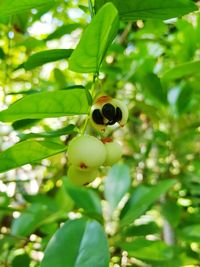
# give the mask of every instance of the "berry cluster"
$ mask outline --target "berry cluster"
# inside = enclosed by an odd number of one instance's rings
[[[106,166],[110,166],[119,161],[122,155],[122,149],[119,143],[115,142],[110,138],[104,138],[100,140],[93,136],[85,135],[83,136],[79,136],[75,138],[69,143],[68,152],[68,159],[70,165],[68,171],[68,177],[74,184],[79,185],[83,185],[89,183],[94,180],[97,176],[98,172],[98,168],[103,165]],[[122,102],[109,96],[102,96],[97,99],[92,107],[90,118],[93,127],[100,131],[104,131],[107,126],[117,123],[122,127],[127,122],[128,116],[128,109],[126,105]]]
[[[97,99],[92,108],[92,111],[90,116],[93,127],[100,131],[105,131],[105,128],[110,125],[114,125],[115,123],[119,123],[120,126],[124,126],[127,121],[128,117],[128,109],[126,105],[122,102],[116,99],[109,96],[102,96]]]
[[[101,165],[107,166],[111,165],[117,162],[121,158],[122,154],[122,149],[118,142],[114,142],[109,138],[104,138],[102,141],[93,136],[85,135],[83,136],[79,136],[75,138],[69,143],[68,152],[68,159],[70,165],[68,171],[68,177],[71,181],[73,183],[77,185],[83,185],[89,183],[94,180],[97,176],[98,172],[98,167],[103,166]]]

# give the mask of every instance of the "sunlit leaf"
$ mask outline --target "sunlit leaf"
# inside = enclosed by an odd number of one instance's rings
[[[49,92],[45,92],[33,94],[24,97],[8,107],[9,108],[0,112],[0,121],[14,121],[24,119],[36,119],[43,118],[58,117],[70,115],[74,115],[87,114],[89,106],[88,103],[88,94],[89,94],[86,90],[80,89],[74,89],[70,90],[62,90]]]
[[[47,63],[69,58],[73,50],[71,49],[51,49],[53,50],[48,50],[39,52],[34,54],[29,57],[27,61],[23,64],[23,66],[26,70],[30,70],[37,67],[41,66]]]
[[[83,33],[79,43],[69,59],[69,67],[72,71],[79,72],[87,73],[94,72],[92,73],[98,72],[102,61],[109,46],[115,37],[117,33],[118,27],[118,13],[115,7],[110,2],[101,8],[97,14],[92,20],[92,21]]]
[[[197,10],[197,8],[193,2],[189,0],[178,0],[174,1],[168,0],[163,1],[161,0],[146,0],[140,1],[142,0],[136,0],[132,1],[128,0],[120,1],[122,0],[95,0],[95,9],[97,10],[104,4],[108,2],[112,2],[117,8],[121,19],[126,21],[144,19],[167,19],[181,16],[193,11]]]
[[[42,141],[33,141],[30,140],[26,141],[20,142],[14,145],[0,153],[0,172],[4,172],[14,168],[16,168],[29,163],[30,164],[51,156],[65,151],[66,147],[63,145],[52,142]]]
[[[9,16],[10,15],[14,15],[18,13],[21,13],[25,11],[30,10],[34,8],[40,7],[50,3],[54,4],[54,0],[39,0],[41,1],[35,0],[28,0],[30,1],[24,0],[4,0],[0,2],[0,18],[3,17]]]

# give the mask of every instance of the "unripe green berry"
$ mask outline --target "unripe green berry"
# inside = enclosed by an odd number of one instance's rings
[[[122,156],[122,148],[120,144],[116,142],[107,142],[105,143],[106,153],[106,159],[104,163],[105,166],[110,166],[114,164],[120,160]]]
[[[90,169],[81,169],[75,166],[71,165],[68,170],[68,171],[67,175],[70,181],[74,184],[78,186],[82,186],[83,185],[91,182],[97,177],[98,173],[97,169],[94,168]]]
[[[92,168],[97,168],[103,164],[106,158],[106,150],[104,144],[98,139],[92,136],[86,135],[82,136],[75,137],[69,144],[68,151],[68,158],[70,163],[75,166],[83,169]]]

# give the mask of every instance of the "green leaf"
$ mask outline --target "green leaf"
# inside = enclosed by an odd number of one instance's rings
[[[95,9],[98,10],[104,4],[108,2],[112,2],[117,8],[119,12],[120,17],[122,20],[129,21],[133,20],[133,21],[141,19],[162,19],[162,20],[176,17],[181,16],[193,11],[197,10],[196,6],[192,1],[188,0],[178,0],[174,1],[168,0],[162,1],[164,0],[142,0],[144,1],[138,0],[131,1],[129,0],[95,0]]]
[[[105,55],[108,48],[115,37],[117,33],[119,21],[118,20],[118,13],[115,7],[110,3],[108,3],[102,7],[89,25],[84,32],[82,36],[78,45],[72,54],[69,60],[69,67],[72,71],[79,72],[88,73],[92,72],[94,73],[98,72],[102,61]]]
[[[30,164],[43,159],[51,156],[65,151],[66,150],[66,146],[52,142],[42,141],[32,141],[28,140],[28,141],[19,142],[6,150],[0,153],[0,172],[4,172],[9,170],[15,168],[22,166],[26,164]]]
[[[160,79],[157,77],[158,76],[152,73],[148,73],[150,74],[143,75],[141,78],[141,83],[143,87],[144,88],[146,93],[152,98],[160,103],[165,105],[167,102],[167,95],[164,91],[161,84]]]
[[[34,8],[40,7],[50,3],[52,3],[53,6],[54,0],[39,0],[41,1],[35,0],[28,0],[30,1],[24,0],[2,0],[4,1],[0,1],[0,18],[3,18],[7,16],[13,15],[24,12],[25,11],[30,10]]]
[[[108,202],[112,212],[117,207],[120,201],[127,192],[130,186],[131,182],[130,174],[128,166],[124,164],[115,164],[111,169],[108,174],[107,178],[105,180],[105,198]]]
[[[27,236],[34,232],[41,222],[44,219],[48,216],[49,212],[48,211],[48,207],[45,205],[40,204],[42,203],[35,203],[31,205],[20,215],[20,217],[14,220],[12,225],[11,228],[11,232],[13,235],[22,236]]]
[[[101,216],[102,218],[102,211],[100,199],[96,193],[92,190],[87,188],[77,187],[68,182],[64,184],[66,185],[65,186],[66,190],[69,195],[74,201],[78,207],[83,208],[89,215],[95,213]]]
[[[75,220],[66,222],[55,234],[50,241],[45,251],[43,260],[41,264],[41,267],[81,267],[109,267],[109,256],[108,245],[106,237],[104,232],[101,226],[98,222],[94,221],[88,221],[85,219]]]
[[[78,28],[83,26],[80,25],[82,24],[76,23],[72,24],[62,25],[62,26],[57,28],[55,31],[47,36],[46,41],[47,41],[60,38],[61,37],[66,34],[71,34],[71,32],[72,32]]]
[[[21,255],[17,255],[13,260],[12,263],[12,267],[20,267],[18,266],[23,267],[28,267],[30,266],[30,262],[31,260],[28,254],[19,254]]]
[[[54,130],[46,132],[38,133],[32,133],[26,134],[22,133],[18,134],[18,135],[21,140],[25,140],[35,138],[51,138],[58,137],[63,135],[67,135],[72,133],[76,133],[78,129],[77,130],[76,126],[72,124],[57,130]]]
[[[3,49],[0,47],[0,59],[5,59],[6,56]]]
[[[153,234],[161,232],[158,226],[155,222],[149,222],[149,223],[138,225],[132,225],[129,227],[124,229],[124,231],[122,231],[122,235],[127,237],[140,236],[152,235]]]
[[[30,70],[34,68],[38,67],[50,62],[54,62],[62,59],[66,59],[69,58],[73,50],[71,49],[51,49],[53,50],[48,50],[39,52],[34,54],[29,57],[27,61],[23,64],[23,66],[26,70]]]
[[[147,186],[141,185],[136,188],[122,211],[121,215],[121,219],[120,223],[121,227],[125,226],[131,223],[140,216],[145,213],[145,212],[160,196],[168,191],[171,186],[175,184],[176,180],[166,180],[158,182],[155,186]]]
[[[179,224],[181,216],[181,208],[177,204],[170,200],[167,200],[167,201],[163,203],[161,207],[162,209],[162,213],[163,215],[173,227],[177,227],[178,223]]]
[[[171,69],[164,74],[162,78],[164,80],[162,81],[171,80],[180,79],[184,77],[189,77],[194,75],[197,74],[199,75],[200,63],[200,61],[190,61],[192,62],[187,62],[177,66]]]
[[[173,255],[173,251],[172,247],[167,246],[164,242],[160,241],[152,241],[144,239],[140,238],[142,239],[137,239],[129,243],[123,243],[119,244],[120,247],[128,252],[129,256],[137,258],[142,260],[161,261],[166,261],[172,259]]]
[[[70,115],[74,115],[87,114],[89,106],[88,103],[88,94],[89,94],[86,90],[80,89],[73,89],[69,90],[63,90],[39,93],[28,95],[9,106],[7,109],[0,112],[0,121],[14,121],[24,119],[38,119],[45,118],[58,117]]]
[[[192,224],[194,225],[190,225],[185,227],[179,231],[179,232],[184,239],[188,241],[199,242],[200,242],[200,224]]]

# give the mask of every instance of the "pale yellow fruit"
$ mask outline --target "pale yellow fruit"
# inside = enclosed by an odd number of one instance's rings
[[[70,164],[83,169],[92,168],[97,168],[103,164],[106,158],[106,150],[104,144],[98,139],[92,136],[86,135],[82,136],[75,137],[69,144],[68,151],[68,157]]]
[[[75,166],[71,165],[68,170],[68,171],[67,175],[69,179],[74,185],[81,186],[85,184],[87,184],[91,182],[97,177],[98,173],[97,169],[82,169],[78,168]]]
[[[112,104],[116,106],[115,107],[121,108],[120,109],[122,113],[122,119],[118,122],[121,127],[123,127],[127,122],[129,113],[127,105],[123,102],[117,99],[112,99]]]
[[[108,142],[104,144],[106,149],[106,159],[104,163],[104,165],[109,166],[113,165],[114,164],[120,160],[122,156],[122,148],[120,144],[116,142]]]

